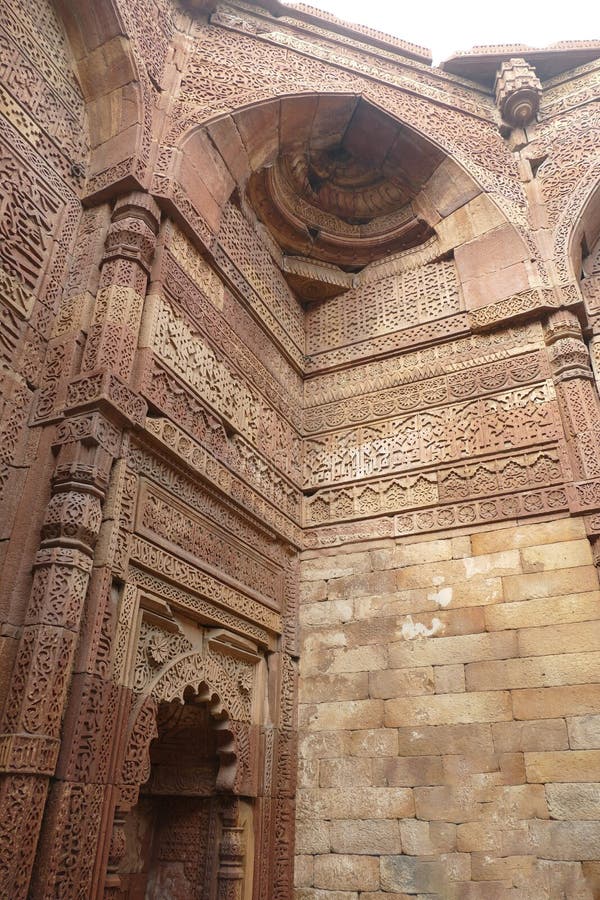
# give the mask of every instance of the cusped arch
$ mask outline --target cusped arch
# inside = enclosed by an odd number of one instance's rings
[[[129,726],[126,731],[125,747],[120,780],[124,787],[123,796],[129,808],[135,804],[140,787],[150,776],[150,749],[152,741],[158,736],[157,713],[160,702],[183,702],[191,695],[201,702],[206,702],[217,733],[219,764],[216,785],[218,790],[246,794],[252,781],[252,768],[250,730],[252,692],[244,678],[237,678],[214,655],[192,652],[181,656],[166,665],[148,686],[146,692],[138,698],[129,717]]]

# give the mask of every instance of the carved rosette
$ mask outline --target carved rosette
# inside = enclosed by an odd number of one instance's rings
[[[521,58],[513,58],[502,63],[496,77],[495,87],[496,103],[504,121],[512,127],[523,128],[532,123],[536,118],[539,108],[542,91],[542,85],[536,75],[534,68]]]

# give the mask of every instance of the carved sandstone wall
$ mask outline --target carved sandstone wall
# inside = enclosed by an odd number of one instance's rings
[[[591,897],[600,890],[597,800],[599,734],[597,540],[600,535],[600,410],[597,391],[599,279],[598,46],[581,44],[538,55],[511,48],[432,69],[423,50],[309,10],[166,0],[8,0],[0,17],[0,557],[4,571],[0,586],[0,895],[13,898],[178,896],[179,900],[289,900],[294,890],[294,828],[298,821],[296,890],[299,900],[420,897]]]

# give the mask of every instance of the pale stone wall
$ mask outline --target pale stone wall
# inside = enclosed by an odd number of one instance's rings
[[[298,900],[387,900],[411,896],[455,898],[592,898],[600,895],[600,825],[600,693],[600,593],[583,520],[564,518],[540,523],[508,524],[459,536],[449,534],[426,541],[386,540],[305,553],[302,569],[299,787],[296,880]]]

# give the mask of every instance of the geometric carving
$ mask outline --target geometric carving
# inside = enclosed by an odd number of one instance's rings
[[[144,481],[138,505],[136,531],[143,536],[158,541],[170,549],[175,545],[190,559],[196,562],[200,559],[214,570],[214,561],[218,561],[218,568],[225,574],[277,604],[281,604],[283,587],[282,572],[266,558],[245,550],[232,539],[230,534],[215,527],[207,520],[178,503],[166,494]]]
[[[305,442],[304,466],[307,487],[342,480],[353,480],[435,462],[443,462],[543,441],[555,440],[558,436],[552,401],[555,396],[551,384],[547,382],[534,387],[519,388],[505,393],[459,405],[440,408],[434,412],[420,412],[408,418],[391,420],[377,425],[361,426],[353,430],[331,434]]]
[[[227,609],[231,609],[275,632],[280,631],[280,616],[259,602],[217,580],[210,575],[155,547],[138,537],[134,537],[131,548],[131,557],[139,565],[186,586],[188,590],[196,592]]]

